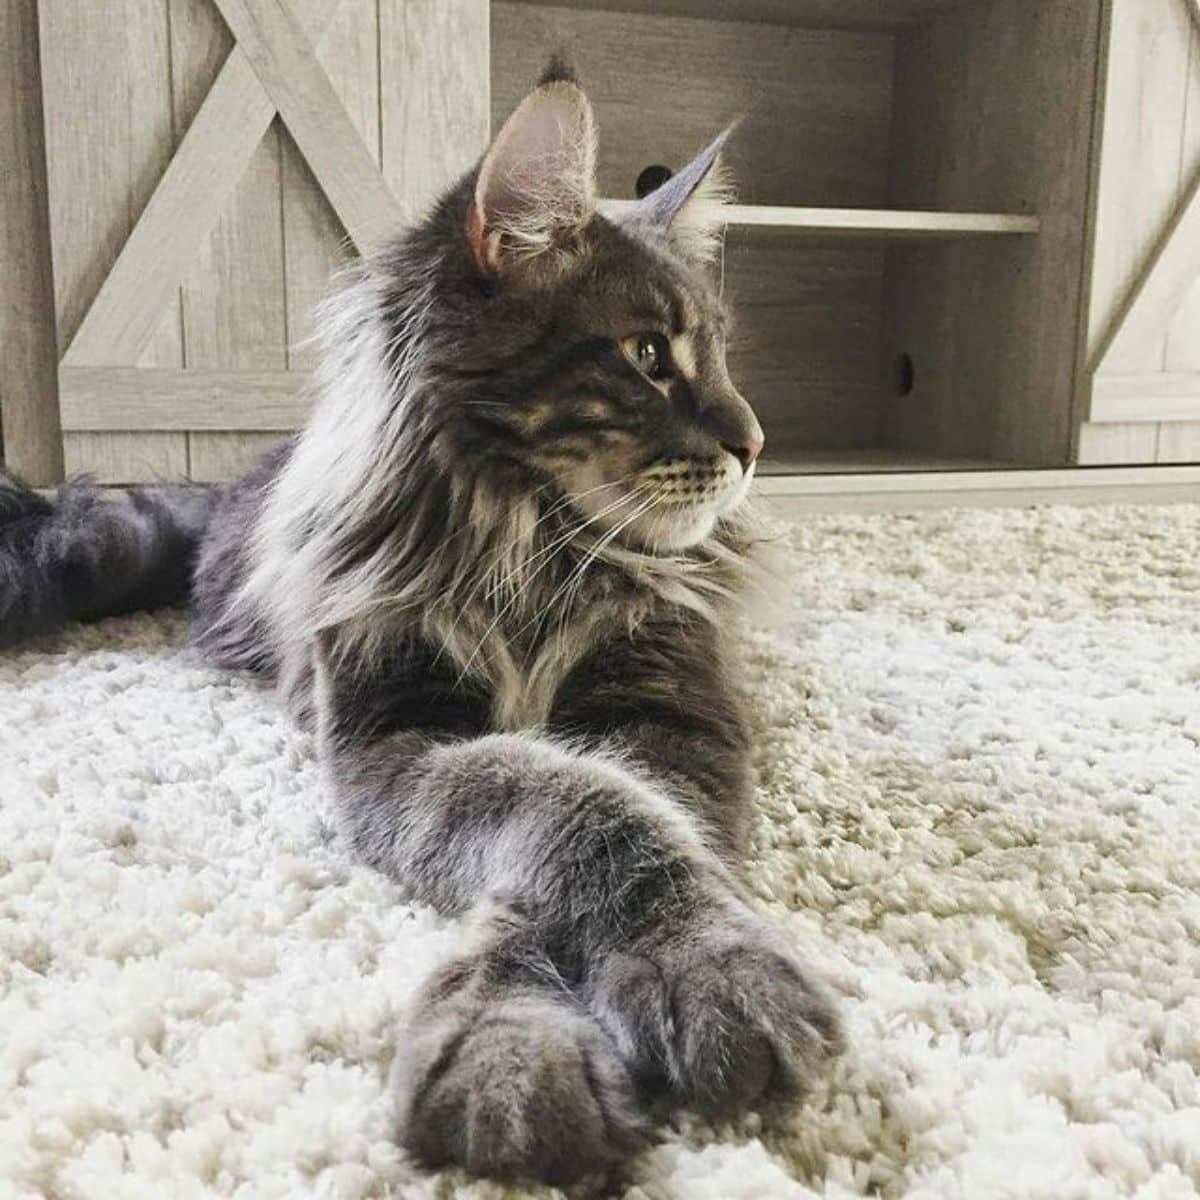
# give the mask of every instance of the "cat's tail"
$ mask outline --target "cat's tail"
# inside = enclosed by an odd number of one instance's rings
[[[54,632],[70,621],[88,621],[181,603],[187,599],[195,556],[217,500],[217,489],[200,485],[144,485],[110,493],[85,481],[69,481],[52,496],[42,496],[0,469],[0,649],[33,637]]]

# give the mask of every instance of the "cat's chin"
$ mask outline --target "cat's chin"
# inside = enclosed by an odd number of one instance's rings
[[[659,508],[631,524],[628,530],[628,541],[643,550],[658,554],[668,554],[686,550],[704,541],[712,532],[723,509],[711,506],[674,505],[667,508]]]
[[[698,504],[678,504],[659,506],[629,525],[630,540],[638,542],[642,548],[654,553],[669,554],[686,550],[701,543],[710,536],[720,518],[736,509],[747,498],[754,475],[753,463],[741,480],[716,503]]]

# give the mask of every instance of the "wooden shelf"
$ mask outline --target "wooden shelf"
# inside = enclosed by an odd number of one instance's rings
[[[767,481],[781,477],[846,474],[881,474],[915,472],[957,472],[1011,469],[1019,464],[987,459],[945,456],[919,452],[878,448],[857,448],[849,450],[812,450],[782,451],[773,456],[769,451],[760,462],[757,472],[758,479]]]
[[[534,4],[551,4],[566,8],[584,8],[666,16],[770,24],[808,28],[872,30],[894,32],[920,25],[964,4],[967,0],[737,0],[732,3],[728,0],[525,0]]]
[[[755,490],[778,515],[795,518],[809,512],[868,511],[903,511],[934,507],[1027,505],[1059,503],[1144,503],[1195,502],[1200,494],[1200,466],[1156,466],[970,470],[956,469],[932,471],[912,467],[903,471],[855,471],[767,476],[756,481]]]
[[[1040,231],[1040,219],[1034,216],[990,213],[751,205],[730,205],[729,210],[729,227],[807,237],[851,237],[897,239],[947,239],[1002,235],[1033,235]],[[604,209],[616,213],[633,205],[633,201],[604,201]]]

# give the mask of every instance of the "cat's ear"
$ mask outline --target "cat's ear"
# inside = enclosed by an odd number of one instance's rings
[[[595,208],[596,127],[591,105],[567,68],[555,60],[547,70],[539,86],[525,98],[503,126],[482,162],[468,219],[467,237],[477,266],[486,275],[498,274],[507,264],[566,249],[573,233],[587,222]]]
[[[732,180],[720,157],[733,126],[725,130],[691,161],[637,204],[637,219],[664,229],[673,245],[685,256],[701,262],[712,262],[719,254],[728,217],[727,208],[734,200]]]

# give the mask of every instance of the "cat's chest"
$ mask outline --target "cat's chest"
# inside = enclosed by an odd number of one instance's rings
[[[508,733],[547,726],[558,702],[571,685],[571,678],[583,660],[595,654],[604,637],[608,621],[595,613],[557,624],[531,639],[519,622],[509,629],[510,622],[473,620],[461,613],[455,618],[429,621],[427,631],[438,650],[433,659],[451,676],[446,680],[453,689],[485,700],[491,729]]]
[[[549,723],[551,716],[565,689],[569,689],[572,676],[581,661],[595,650],[593,640],[581,637],[573,639],[568,637],[549,641],[527,652],[519,658],[515,656],[498,671],[490,681],[490,704],[492,724],[499,731],[511,732],[543,727]]]

